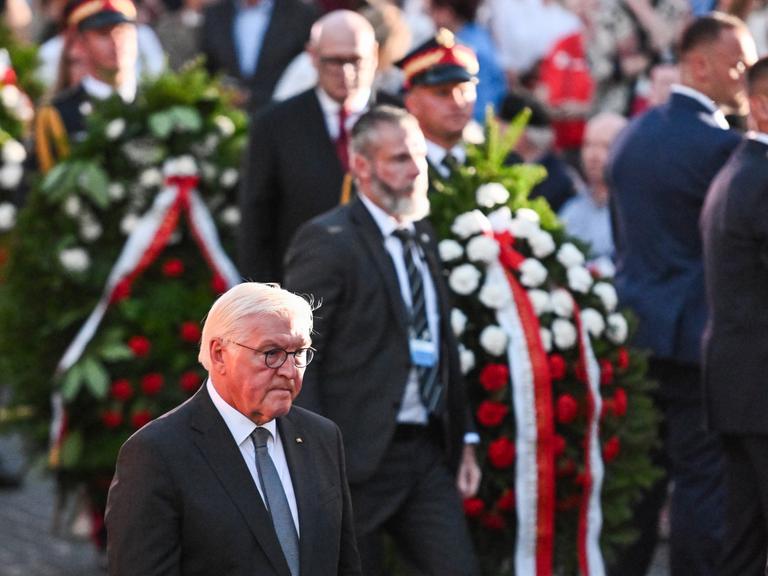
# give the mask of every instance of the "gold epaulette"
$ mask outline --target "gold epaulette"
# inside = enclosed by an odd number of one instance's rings
[[[41,173],[45,174],[58,162],[67,157],[70,153],[69,140],[63,121],[57,109],[51,105],[45,105],[38,110],[35,120],[35,150],[39,169]]]

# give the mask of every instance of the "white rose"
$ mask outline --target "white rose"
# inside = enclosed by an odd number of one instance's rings
[[[623,344],[626,340],[628,333],[628,326],[626,320],[622,314],[618,313],[612,313],[607,318],[607,329],[606,334],[609,340],[615,344]]]
[[[493,356],[499,356],[503,354],[506,349],[508,338],[503,329],[495,325],[490,325],[483,329],[480,335],[480,344],[487,353]]]
[[[222,210],[220,214],[220,218],[223,223],[229,226],[236,226],[240,224],[241,218],[241,212],[237,206],[229,206]]]
[[[105,133],[108,139],[113,141],[118,139],[124,132],[126,127],[126,123],[124,119],[120,118],[116,118],[108,123],[105,129]]]
[[[0,99],[5,108],[12,109],[17,107],[21,102],[21,93],[15,85],[7,84],[0,91]]]
[[[102,227],[97,221],[90,219],[83,219],[80,224],[80,236],[84,241],[91,242],[101,237],[102,233]]]
[[[522,218],[518,215],[524,210],[522,209],[517,211],[516,217],[511,222],[509,228],[512,234],[517,238],[526,239],[540,231],[539,223],[528,218]],[[529,209],[528,212],[532,212]]]
[[[550,330],[546,328],[542,327],[540,330],[540,334],[543,350],[548,353],[552,350],[552,334]]]
[[[552,291],[550,297],[551,306],[554,313],[559,316],[565,318],[569,318],[572,316],[574,303],[572,297],[568,291],[561,288],[559,288]]]
[[[554,320],[551,327],[555,346],[561,350],[566,350],[572,348],[575,344],[577,340],[577,333],[575,327],[570,321],[559,318]]]
[[[193,156],[189,155],[182,155],[177,160],[177,166],[178,174],[186,176],[190,176],[198,174],[197,164]]]
[[[614,286],[606,282],[598,282],[592,287],[592,292],[599,297],[606,311],[610,312],[614,311],[618,303],[618,298]]]
[[[537,260],[532,258],[527,258],[521,263],[519,270],[521,274],[520,281],[524,286],[535,288],[541,285],[546,281],[548,273],[546,268]]]
[[[456,293],[462,295],[467,295],[475,291],[478,287],[481,274],[472,264],[463,264],[452,270],[449,276],[449,287]]]
[[[109,184],[108,189],[108,193],[111,199],[118,201],[125,197],[125,187],[120,183],[115,182]]]
[[[438,250],[441,261],[448,262],[459,259],[463,254],[463,248],[456,240],[446,239],[439,242],[438,246]]]
[[[73,248],[65,249],[59,253],[59,260],[64,269],[69,272],[78,273],[86,271],[90,265],[90,258],[87,252],[82,248],[77,247]]]
[[[451,230],[455,235],[462,239],[466,239],[472,236],[480,233],[486,230],[490,230],[490,224],[486,216],[478,210],[474,210],[458,215],[454,221]]]
[[[17,210],[15,206],[8,202],[0,204],[0,232],[5,232],[15,227]]]
[[[121,232],[125,235],[130,235],[139,223],[140,219],[136,214],[132,213],[127,213],[122,219],[120,224],[120,228]]]
[[[511,293],[509,287],[503,283],[499,282],[485,282],[479,293],[478,297],[481,303],[485,306],[492,309],[499,309],[509,304],[511,297]]]
[[[540,316],[550,311],[551,307],[549,294],[543,290],[533,289],[527,292],[529,300],[534,310],[535,316]]]
[[[23,168],[21,164],[7,164],[0,168],[0,188],[9,189],[14,189],[20,184],[23,174]]]
[[[491,225],[492,230],[495,232],[504,232],[509,230],[512,220],[511,212],[508,206],[504,206],[489,214],[487,217]]]
[[[26,152],[22,144],[13,139],[9,139],[3,144],[2,151],[2,157],[5,164],[19,164],[23,163],[27,156]]]
[[[214,118],[214,123],[221,134],[226,138],[232,136],[235,132],[235,126],[233,121],[229,117],[221,115],[219,115]]]
[[[580,266],[584,264],[585,259],[583,254],[573,243],[567,242],[562,245],[558,251],[557,256],[558,261],[567,268],[574,266]]]
[[[490,208],[500,204],[505,204],[509,198],[509,192],[501,183],[488,183],[480,186],[476,191],[476,200],[477,204],[483,207]]]
[[[219,180],[221,185],[226,188],[229,188],[233,186],[238,182],[239,176],[238,171],[234,168],[226,168],[222,173]]]
[[[542,230],[538,230],[530,235],[528,238],[528,242],[535,257],[540,258],[544,258],[553,253],[556,247],[555,241],[550,233]]]
[[[204,141],[203,146],[203,150],[206,154],[210,154],[214,152],[220,141],[220,139],[217,135],[213,134],[209,134]]]
[[[452,330],[455,336],[460,337],[466,328],[466,326],[468,319],[466,315],[459,309],[453,308],[451,312],[451,318],[450,318]]]
[[[572,266],[567,269],[568,286],[574,291],[585,294],[589,291],[594,281],[594,280],[590,272],[584,266]]]
[[[459,354],[461,370],[462,374],[466,374],[470,372],[475,366],[475,356],[472,350],[470,350],[461,345],[459,347]]]
[[[139,184],[144,188],[150,188],[158,186],[162,184],[163,180],[163,174],[156,168],[150,168],[145,170],[140,174],[139,179]]]
[[[471,239],[468,243],[466,249],[469,260],[475,262],[491,263],[497,259],[499,252],[499,245],[493,238],[483,235],[479,235]]]
[[[83,116],[87,116],[91,114],[93,110],[93,105],[89,102],[88,101],[81,103],[79,106],[79,111]]]
[[[80,214],[81,210],[81,202],[79,196],[68,196],[63,205],[63,210],[65,214],[71,217],[76,217]]]
[[[601,336],[605,329],[605,321],[601,313],[592,308],[587,308],[581,311],[581,320],[584,326],[593,337],[598,338]]]
[[[216,176],[217,170],[215,166],[209,162],[202,162],[201,168],[203,176],[207,180],[214,180]]]

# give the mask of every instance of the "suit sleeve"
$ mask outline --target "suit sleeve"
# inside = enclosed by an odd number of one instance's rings
[[[305,372],[303,389],[298,399],[298,404],[310,410],[323,414],[328,413],[324,410],[321,378],[327,351],[327,344],[333,332],[333,326],[345,294],[345,272],[343,248],[322,225],[311,222],[299,229],[286,254],[284,265],[284,287],[293,292],[311,297],[318,307],[314,312],[313,346],[317,351],[315,359]],[[353,262],[349,258],[348,266]]]
[[[276,216],[279,212],[279,200],[278,161],[275,142],[270,127],[269,114],[258,115],[251,124],[247,148],[242,169],[242,177],[239,192],[239,205],[241,213],[241,221],[238,237],[238,262],[241,275],[248,280],[264,282],[279,282],[276,249],[277,227]]]
[[[343,502],[341,536],[339,560],[339,576],[362,576],[362,569],[356,542],[351,497],[346,474],[345,454],[341,432],[336,426],[336,438],[341,477]]]
[[[108,567],[110,576],[175,576],[181,574],[180,557],[181,553],[179,512],[175,504],[175,497],[171,477],[166,467],[164,459],[145,437],[140,434],[128,440],[119,453],[115,475],[109,491],[106,513]]]

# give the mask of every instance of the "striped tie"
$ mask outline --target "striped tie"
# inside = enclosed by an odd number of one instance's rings
[[[413,230],[401,228],[392,232],[403,244],[403,254],[411,295],[410,325],[412,338],[428,341],[432,340],[427,317],[423,278],[417,262],[421,257]],[[432,366],[415,366],[418,378],[421,398],[429,413],[434,413],[439,405],[442,394],[442,385],[438,377],[438,361]]]

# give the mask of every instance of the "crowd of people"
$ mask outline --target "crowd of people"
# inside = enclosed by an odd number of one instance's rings
[[[51,0],[30,6],[25,0],[1,0],[0,13],[19,39],[40,43],[40,79],[48,88],[29,134],[30,172],[49,171],[82,135],[89,105],[114,94],[131,103],[145,77],[199,58],[230,87],[250,120],[239,194],[238,269],[246,282],[216,302],[203,329],[200,359],[211,378],[186,407],[140,431],[122,451],[107,513],[110,569],[114,574],[169,572],[210,574],[231,565],[233,574],[259,567],[276,574],[385,574],[382,534],[390,533],[405,558],[425,574],[465,575],[478,573],[460,502],[477,491],[480,474],[474,451],[478,436],[468,416],[445,288],[428,215],[432,185],[464,164],[472,127],[490,112],[505,126],[526,108],[531,116],[509,162],[541,163],[549,174],[530,194],[546,198],[569,232],[592,246],[592,267],[615,278],[619,299],[639,317],[635,345],[650,350],[650,376],[660,383],[655,400],[664,418],[663,444],[654,456],[666,474],[639,502],[633,518],[640,536],[610,570],[618,576],[646,573],[655,547],[661,511],[668,502],[672,575],[763,575],[768,547],[768,470],[766,398],[760,378],[766,320],[760,297],[766,284],[765,229],[762,210],[768,124],[768,14],[762,3],[695,0],[142,0]],[[267,281],[323,301],[315,320],[304,302]],[[291,404],[296,403],[333,420],[344,436],[327,422]],[[242,497],[256,487],[266,507]],[[296,473],[302,453],[311,455],[309,469]],[[262,548],[247,545],[246,530],[253,531]]]

